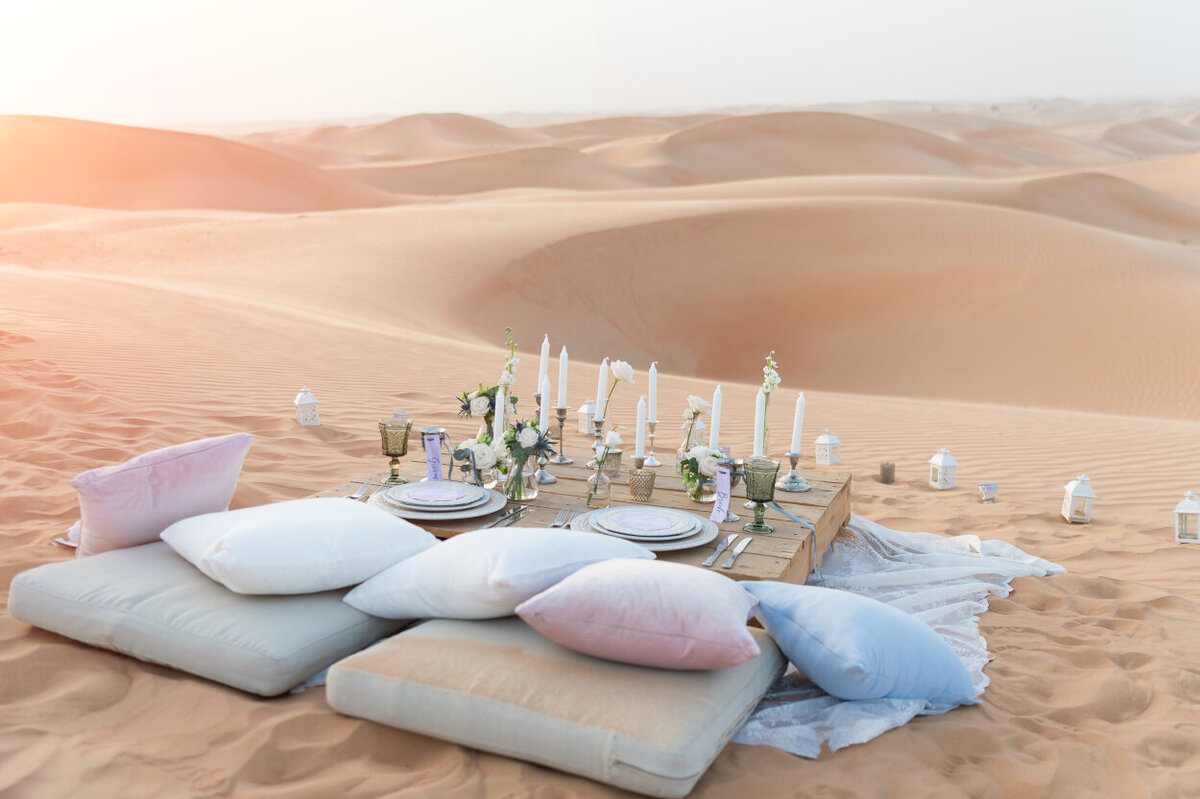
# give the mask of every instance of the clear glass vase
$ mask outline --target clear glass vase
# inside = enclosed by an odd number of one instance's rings
[[[480,470],[477,472],[470,470],[466,471],[463,478],[464,482],[476,485],[480,485],[485,489],[490,490],[495,489],[499,482],[498,475],[498,471],[494,468]],[[477,473],[480,479],[476,477]]]
[[[619,449],[609,449],[604,458],[603,467],[603,472],[610,480],[617,477],[620,471],[622,461],[623,451]]]
[[[611,481],[609,477],[601,472],[591,474],[587,481],[587,506],[597,502],[606,501],[611,497]]]
[[[503,493],[509,500],[518,501],[531,501],[538,495],[539,488],[535,478],[536,470],[529,459],[511,463],[504,482]]]
[[[704,503],[711,503],[715,501],[716,497],[716,491],[715,478],[704,477],[701,475],[693,485],[687,487],[688,496],[694,501]]]

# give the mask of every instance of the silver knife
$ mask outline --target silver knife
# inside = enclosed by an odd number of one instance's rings
[[[750,536],[745,536],[733,550],[725,562],[722,564],[722,568],[728,569],[732,568],[737,558],[749,545],[752,539]]]
[[[518,506],[499,517],[481,526],[481,529],[491,528],[500,524],[523,510],[527,510],[527,506]]]
[[[715,563],[717,559],[737,538],[739,534],[733,533],[728,536],[719,542],[715,550],[701,565],[705,567],[710,567]]]
[[[501,519],[497,527],[507,527],[522,519],[527,515],[533,511],[527,507],[519,510]]]

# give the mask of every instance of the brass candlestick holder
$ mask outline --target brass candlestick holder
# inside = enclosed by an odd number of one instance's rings
[[[755,534],[769,534],[774,532],[774,528],[764,522],[765,504],[774,500],[775,483],[780,467],[779,461],[763,457],[752,457],[744,464],[744,477],[746,489],[746,495],[750,501],[754,502],[754,520],[743,526],[743,531]]]
[[[744,476],[744,460],[739,458],[734,458],[726,457],[718,460],[718,464],[729,469],[730,473],[730,490],[732,495],[732,490],[736,487]],[[741,517],[732,512],[732,503],[730,503],[727,512],[726,517],[722,523],[731,523],[740,521]]]
[[[662,465],[654,455],[654,443],[656,427],[658,422],[656,420],[647,422],[649,434],[648,451],[645,461],[645,466],[655,468]]]
[[[785,454],[790,459],[790,473],[779,480],[775,486],[778,490],[795,493],[807,491],[811,489],[811,487],[802,476],[798,475],[797,470],[797,462],[802,456],[802,452],[789,452]]]
[[[573,460],[565,456],[564,449],[564,427],[567,416],[567,407],[557,407],[555,411],[559,431],[558,452],[556,456],[549,461],[556,464],[573,464]]]
[[[628,474],[630,497],[633,502],[646,503],[650,501],[655,484],[656,473],[650,469],[644,468],[647,464],[647,459],[643,457],[633,457],[633,468]]]
[[[401,484],[409,481],[399,474],[400,458],[407,454],[409,436],[412,425],[411,421],[380,420],[378,424],[381,437],[381,450],[383,455],[390,458],[390,476],[385,482],[389,484]]]

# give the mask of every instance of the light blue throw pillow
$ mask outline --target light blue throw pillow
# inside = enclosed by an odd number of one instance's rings
[[[936,705],[972,704],[975,693],[968,670],[946,642],[924,622],[877,600],[840,590],[765,581],[742,583],[743,587],[759,600],[758,619],[791,662],[809,679],[828,694],[848,701],[885,698],[924,700]]]

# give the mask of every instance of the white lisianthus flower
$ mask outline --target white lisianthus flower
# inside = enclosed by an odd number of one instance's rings
[[[605,446],[610,448],[619,446],[622,442],[622,439],[617,431],[609,431],[606,435],[604,443]]]
[[[712,456],[713,452],[707,445],[699,444],[690,448],[685,454],[686,458],[690,459],[694,458],[699,460],[699,459]]]
[[[475,467],[479,469],[486,469],[491,468],[496,465],[497,459],[496,454],[492,446],[485,443],[475,443],[470,446],[474,456]]]
[[[502,440],[498,440],[492,443],[493,454],[496,460],[499,461],[506,459],[509,454],[506,444]]]
[[[471,391],[466,397],[468,401],[472,400],[479,396],[479,391]]]
[[[613,378],[630,384],[634,384],[634,371],[631,365],[627,362],[620,360],[614,360],[610,367],[610,373]]]
[[[476,445],[477,441],[475,438],[470,438],[463,441],[456,449],[464,450],[472,448]]]
[[[525,426],[517,435],[517,441],[521,448],[526,449],[530,449],[534,447],[539,439],[539,435],[537,430],[530,426]]]
[[[689,415],[698,413],[705,414],[711,414],[712,407],[711,403],[696,395],[689,395],[687,399],[689,411]]]
[[[470,399],[470,415],[474,417],[484,416],[491,410],[491,400],[486,396],[477,396]]]

